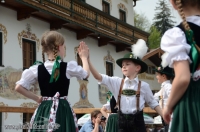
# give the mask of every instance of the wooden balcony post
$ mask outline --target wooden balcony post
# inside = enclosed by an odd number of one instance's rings
[[[133,35],[131,36],[133,37],[132,41],[134,42],[134,30],[132,30]]]
[[[98,13],[96,13],[96,22],[95,27],[98,27]]]
[[[73,16],[74,8],[73,10],[74,0],[71,0],[71,16]]]
[[[116,21],[116,32],[115,34],[117,37],[118,33],[118,23]]]

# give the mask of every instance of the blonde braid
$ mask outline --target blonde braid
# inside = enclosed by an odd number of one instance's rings
[[[53,48],[54,57],[56,60],[58,50],[56,45],[54,43]]]
[[[178,8],[178,11],[183,21],[183,23],[182,23],[185,30],[188,31],[192,29],[190,27],[186,20],[185,14],[184,14],[182,5],[181,0],[176,0],[176,4]],[[196,43],[195,46],[199,53],[200,53],[200,48]]]
[[[176,5],[178,8],[179,15],[180,15],[183,21],[183,23],[182,23],[184,27],[184,29],[188,31],[189,29],[190,31],[190,27],[186,20],[186,19],[185,15],[183,11],[183,7],[181,1],[182,0],[176,0]]]
[[[56,60],[57,56],[58,48],[54,43],[53,47],[54,57]],[[54,79],[56,79],[59,74],[59,69],[57,69],[55,70]]]

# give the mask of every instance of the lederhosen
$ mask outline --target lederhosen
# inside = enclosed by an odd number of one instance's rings
[[[137,112],[134,114],[123,114],[121,111],[120,104],[121,98],[121,94],[123,94],[122,87],[123,87],[124,79],[123,79],[121,84],[118,97],[118,101],[117,104],[119,105],[118,116],[118,132],[146,132],[144,120],[143,113],[143,111],[139,111],[139,105],[140,95],[141,81],[139,81],[138,86],[138,90],[136,92],[136,99],[137,97],[136,102]]]

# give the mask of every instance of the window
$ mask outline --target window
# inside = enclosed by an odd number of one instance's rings
[[[0,132],[2,132],[2,112],[0,112]]]
[[[23,51],[22,50],[23,54],[23,69],[26,69],[33,65],[33,64],[36,60],[36,42],[25,39],[22,39],[22,43],[23,43],[22,47]]]
[[[82,61],[78,53],[77,54],[77,61],[78,65],[83,66]]]
[[[146,72],[146,73],[151,74],[155,74],[155,70],[154,72],[155,66],[148,66],[148,68]]]
[[[119,10],[120,16],[120,20],[126,22],[126,12],[122,10]]]
[[[0,32],[0,66],[4,65],[2,63],[3,51],[2,48],[3,50],[2,44],[3,46],[3,34],[4,33]]]
[[[23,113],[23,124],[26,125],[24,124],[29,123],[33,114],[34,113]],[[28,129],[23,129],[23,132],[28,132]]]
[[[102,8],[103,6],[103,12],[104,12],[108,14],[110,14],[110,4],[108,2],[104,1],[103,1],[102,5],[103,3]]]
[[[113,63],[109,62],[106,62],[106,75],[111,76],[113,76]]]

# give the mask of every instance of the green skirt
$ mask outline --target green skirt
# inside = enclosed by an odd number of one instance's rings
[[[118,120],[117,122],[118,118],[118,114],[110,114],[108,119],[107,122],[106,128],[106,132],[118,132]]]
[[[173,114],[171,128],[170,132],[200,132],[200,80],[196,81],[191,80],[189,85],[186,91],[183,96],[180,100],[176,105],[174,109]]]
[[[75,119],[76,119],[75,115],[72,110],[69,103],[66,99],[57,99],[57,103],[55,105],[52,103],[55,103],[54,100],[46,100],[42,101],[42,102],[36,110],[31,120],[31,124],[30,122],[31,127],[30,131],[33,132],[49,132],[53,131],[58,132],[78,132],[78,130]],[[52,112],[53,111],[55,112]]]

